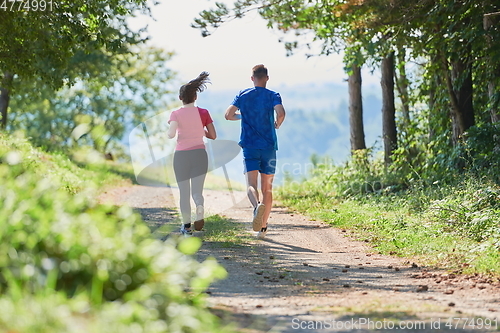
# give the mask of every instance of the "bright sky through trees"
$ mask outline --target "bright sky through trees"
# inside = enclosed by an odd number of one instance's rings
[[[251,84],[250,79],[250,70],[255,64],[264,63],[269,69],[271,80],[269,84],[269,88],[276,88],[284,84],[289,86],[304,83],[321,83],[325,82],[342,83],[347,76],[343,70],[342,55],[335,55],[307,58],[305,54],[312,51],[301,50],[291,57],[286,57],[286,52],[283,44],[278,41],[284,34],[266,27],[266,22],[255,13],[251,13],[246,17],[225,24],[209,37],[203,38],[200,31],[190,27],[194,18],[203,10],[213,7],[215,2],[204,0],[191,0],[187,1],[167,0],[151,9],[156,22],[149,18],[141,17],[133,20],[133,26],[141,27],[149,25],[148,30],[153,44],[173,51],[177,54],[170,63],[171,68],[179,73],[179,78],[184,81],[194,78],[202,71],[210,71],[213,84],[210,89],[241,89]],[[363,79],[367,84],[379,82],[378,78],[368,76],[368,72]]]

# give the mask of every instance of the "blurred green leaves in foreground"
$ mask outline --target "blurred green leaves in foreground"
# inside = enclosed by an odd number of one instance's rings
[[[216,318],[206,309],[204,291],[214,279],[225,278],[226,271],[212,259],[199,263],[188,255],[196,252],[200,245],[194,241],[182,241],[172,238],[164,242],[154,239],[140,217],[129,208],[97,205],[83,186],[75,186],[70,190],[57,181],[71,176],[68,160],[63,168],[56,157],[40,152],[21,139],[0,137],[0,332],[48,332],[52,333],[87,332],[223,332]]]

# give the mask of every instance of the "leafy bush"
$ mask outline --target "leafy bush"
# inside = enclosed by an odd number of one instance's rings
[[[328,158],[321,159],[316,156],[312,156],[312,162],[314,166],[308,179],[305,179],[300,183],[291,179],[285,179],[284,185],[277,192],[286,197],[295,197],[298,199],[306,197],[313,197],[320,202],[327,202],[332,199],[342,199],[352,197],[359,197],[369,193],[389,193],[400,190],[406,186],[396,174],[391,174],[387,172],[382,161],[372,157],[372,151],[367,149],[356,151],[349,161],[341,165],[336,165]]]
[[[500,178],[497,171],[500,167],[500,123],[493,124],[489,123],[484,123],[471,127],[463,137],[465,138],[457,148],[457,152],[462,159],[467,162],[466,167],[478,174],[484,174],[497,181],[497,183],[500,182]]]
[[[362,153],[361,155],[355,155],[350,162],[337,166],[316,161],[316,168],[311,172],[311,177],[300,182],[288,180],[277,192],[279,198],[285,205],[310,216],[343,228],[356,230],[357,235],[370,242],[384,253],[396,253],[409,256],[422,256],[429,262],[455,268],[467,267],[472,272],[499,272],[500,254],[500,186],[488,177],[481,177],[462,171],[460,178],[455,176],[459,173],[448,172],[453,176],[444,181],[415,178],[399,179],[397,171],[394,175],[385,171],[381,161],[372,161]]]
[[[221,332],[215,316],[206,309],[204,291],[214,279],[225,277],[225,270],[212,259],[199,263],[190,256],[200,247],[200,241],[196,238],[178,240],[172,239],[165,243],[152,238],[149,229],[130,208],[97,205],[84,190],[76,194],[69,193],[55,179],[33,171],[31,164],[37,164],[36,159],[29,160],[30,149],[10,151],[7,146],[0,146],[0,260],[0,290],[3,295],[0,308],[23,308],[32,310],[20,311],[21,317],[9,323],[9,311],[0,315],[0,326],[28,332],[78,332],[77,328],[69,330],[70,322],[80,322],[100,329],[83,329],[82,332]],[[47,306],[65,309],[60,316],[43,314]],[[70,309],[83,301],[85,311]],[[38,323],[31,317],[37,313],[45,319]],[[87,312],[91,314],[90,318],[85,317]]]
[[[493,240],[497,247],[500,249],[500,225],[499,221],[500,213],[500,189],[496,187],[479,182],[464,183],[460,186],[454,187],[449,191],[454,195],[450,195],[440,200],[433,200],[428,208],[428,216],[435,220],[448,226],[449,231],[456,232],[478,242],[481,242],[489,239]]]

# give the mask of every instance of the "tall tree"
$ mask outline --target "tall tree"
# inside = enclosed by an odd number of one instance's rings
[[[382,61],[381,68],[381,82],[383,102],[382,109],[382,121],[384,149],[384,160],[386,165],[391,164],[392,160],[391,156],[393,152],[397,147],[397,133],[395,117],[395,109],[394,86],[395,88],[394,80],[395,56],[394,52],[390,52]]]
[[[403,130],[406,130],[410,125],[410,111],[411,105],[409,88],[410,84],[406,69],[406,50],[404,46],[399,46],[396,57],[397,61],[396,67],[397,71],[394,72],[395,82],[397,90],[401,104],[402,120]]]
[[[452,67],[450,73],[447,77],[448,81],[447,83],[452,103],[452,117],[454,133],[453,140],[456,145],[461,136],[471,127],[475,125],[475,116],[473,102],[473,94],[474,92],[472,76],[472,62],[470,57],[464,58],[454,59],[451,65]],[[451,80],[458,83],[456,89],[452,84]]]
[[[237,0],[230,10],[226,4],[217,3],[214,9],[201,12],[199,17],[195,19],[193,27],[201,29],[203,36],[208,36],[223,23],[232,19],[242,17],[247,13],[255,10],[259,12],[261,16],[269,22],[268,26],[287,32],[292,31],[298,36],[301,32],[312,31],[316,34],[314,38],[323,42],[322,53],[327,55],[333,52],[341,52],[348,44],[350,49],[349,54],[345,56],[346,69],[348,76],[350,133],[351,151],[366,149],[363,121],[363,112],[361,67],[364,61],[356,39],[363,35],[362,26],[355,23],[351,16],[343,16],[344,12],[351,10],[342,7],[343,1],[319,1],[315,2],[290,0],[286,1],[254,0]],[[303,46],[297,42],[289,42],[284,45],[290,55],[294,49]]]
[[[281,1],[263,0],[236,0],[231,8],[219,2],[214,10],[203,11],[195,21],[194,26],[201,29],[205,35],[210,34],[210,30],[233,18],[241,17],[251,10],[257,10],[270,27],[299,34],[303,31],[313,31],[315,40],[322,41],[324,55],[346,49],[346,45],[357,45],[363,52],[367,64],[378,64],[391,51],[399,50],[403,47],[409,51],[408,57],[422,66],[428,72],[423,75],[434,82],[423,82],[421,89],[434,84],[437,77],[444,77],[443,84],[435,86],[433,93],[432,106],[447,115],[449,121],[441,121],[434,129],[442,129],[433,137],[445,142],[453,142],[457,144],[465,132],[490,112],[500,98],[493,98],[490,88],[490,106],[486,111],[484,100],[488,95],[485,82],[500,82],[499,78],[493,70],[500,61],[500,42],[485,43],[486,32],[483,26],[483,14],[500,12],[499,0],[418,0],[414,1],[398,0],[285,0]],[[429,100],[430,96],[422,96],[416,105],[405,104],[403,116],[408,120],[410,108],[417,109]],[[489,41],[498,41],[500,37],[498,25],[490,26],[486,34]],[[441,124],[446,124],[449,128],[442,128]],[[295,42],[286,45],[300,45]]]
[[[500,83],[500,62],[493,57],[489,57],[489,64],[491,67],[491,75],[488,81],[488,87],[489,107],[492,124],[500,121],[500,95],[499,91]],[[488,13],[484,15],[483,22],[483,26],[487,34],[486,36],[488,48],[489,49],[496,47],[498,48],[500,43],[500,38],[496,37],[493,31],[499,30],[500,16],[500,12],[493,13]]]
[[[0,111],[1,119],[0,128],[5,130],[7,123],[7,115],[8,107],[10,100],[10,91],[13,79],[13,75],[8,72],[4,72],[1,82],[0,89]]]
[[[362,82],[361,69],[358,64],[353,63],[349,72],[348,82],[349,100],[349,115],[350,133],[351,153],[357,150],[366,149],[365,136],[364,132],[363,119],[362,89]]]

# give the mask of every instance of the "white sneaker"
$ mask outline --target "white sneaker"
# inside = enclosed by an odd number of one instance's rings
[[[253,217],[253,223],[252,221],[254,231],[260,231],[262,227],[263,217],[265,209],[265,205],[260,203],[254,208]]]
[[[263,228],[260,228],[262,229],[258,232],[257,237],[258,238],[260,239],[264,239],[267,233],[267,227]]]
[[[183,225],[180,230],[181,234],[185,237],[191,237],[193,234],[191,229],[186,229]]]

